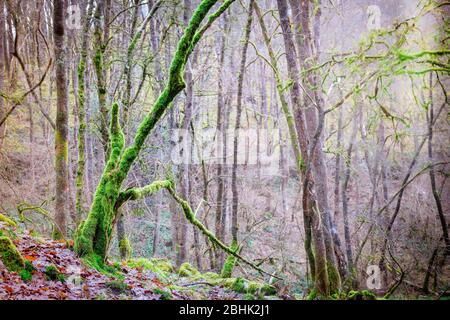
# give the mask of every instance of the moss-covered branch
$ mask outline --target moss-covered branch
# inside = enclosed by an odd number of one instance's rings
[[[218,9],[218,10],[209,16],[207,21],[196,33],[193,39],[191,48],[190,49],[190,54],[195,46],[199,41],[202,37],[205,32],[222,13],[226,11],[235,0],[226,0]]]
[[[259,272],[273,277],[278,279],[282,279],[281,278],[266,271],[254,264],[237,253],[236,248],[231,248],[227,246],[222,242],[209,230],[197,219],[192,209],[187,201],[178,196],[176,192],[173,183],[167,189],[174,199],[182,208],[185,216],[188,221],[195,226],[213,243],[223,250],[228,254],[248,265]]]
[[[168,180],[155,181],[148,185],[141,188],[131,188],[124,191],[119,194],[119,197],[116,203],[122,205],[129,200],[137,200],[153,194],[163,188],[167,189],[173,198],[181,207],[187,220],[201,231],[213,243],[223,250],[233,258],[233,266],[236,259],[240,260],[254,269],[264,274],[272,276],[275,278],[280,279],[280,278],[262,269],[249,261],[240,255],[239,254],[237,243],[234,243],[230,248],[223,243],[208,229],[197,219],[195,214],[188,202],[180,197],[176,192],[174,183],[172,179],[166,179]]]
[[[160,181],[155,181],[148,185],[144,187],[140,188],[130,188],[122,192],[120,192],[118,200],[116,202],[116,209],[119,209],[126,201],[131,200],[137,200],[151,195],[157,192],[163,188],[169,188],[172,184],[172,182],[168,180],[164,180]]]
[[[155,103],[151,111],[144,119],[141,123],[138,129],[133,142],[125,151],[120,163],[119,174],[119,179],[124,180],[134,161],[137,157],[147,137],[156,124],[166,111],[177,94],[183,90],[185,86],[183,75],[186,62],[192,50],[194,36],[199,28],[201,23],[211,8],[217,1],[213,0],[203,0],[194,12],[189,24],[180,40],[169,70],[169,79],[163,91]]]

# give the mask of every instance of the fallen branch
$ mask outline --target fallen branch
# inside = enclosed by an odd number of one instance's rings
[[[35,223],[30,219],[25,217],[24,213],[27,211],[33,211],[38,213],[48,220],[49,221],[51,225],[55,227],[60,232],[62,231],[58,225],[56,223],[54,219],[48,211],[42,208],[42,207],[45,202],[45,201],[39,206],[37,206],[26,203],[20,203],[16,208],[18,212],[19,217],[22,223],[23,222],[27,221],[33,223]]]
[[[265,274],[277,279],[282,280],[282,278],[266,271],[251,262],[234,251],[223,243],[197,219],[194,212],[187,201],[178,196],[175,190],[175,186],[172,179],[167,179],[169,180],[156,181],[142,188],[130,188],[120,193],[115,208],[117,209],[127,201],[130,200],[137,200],[152,194],[163,188],[167,189],[176,202],[182,207],[185,216],[188,221],[195,226],[214,244],[219,247],[228,254],[233,256],[244,263],[261,273]]]

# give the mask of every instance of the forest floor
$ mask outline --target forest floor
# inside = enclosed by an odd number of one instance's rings
[[[177,269],[172,266],[167,259],[133,259],[126,261],[109,263],[113,273],[102,273],[88,266],[72,251],[70,242],[50,240],[38,235],[33,230],[19,230],[19,228],[9,226],[0,221],[0,236],[6,236],[10,238],[22,256],[30,272],[20,273],[8,271],[0,258],[0,300],[30,299],[43,300],[53,299],[62,300],[87,300],[96,299],[129,300],[177,300],[206,299],[211,300],[256,299],[280,299],[276,296],[275,288],[269,285],[250,281],[240,278],[221,279],[219,275],[210,272],[202,274],[188,264],[184,264]]]

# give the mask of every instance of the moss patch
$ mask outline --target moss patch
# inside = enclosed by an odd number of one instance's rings
[[[259,296],[274,295],[276,294],[276,289],[274,286],[264,283],[253,281],[248,280],[243,278],[222,278],[219,274],[211,272],[207,272],[203,274],[199,272],[194,268],[194,272],[191,271],[191,276],[187,275],[184,277],[189,277],[189,280],[196,282],[203,281],[215,286],[221,286],[236,292],[250,295],[254,296],[255,295]],[[188,269],[189,268],[185,268],[184,270]]]
[[[10,238],[3,236],[0,239],[0,258],[5,266],[9,271],[16,272],[20,273],[25,267],[25,262],[22,256],[13,243]]]
[[[161,295],[160,299],[163,300],[172,300],[173,298],[172,294],[168,291],[166,291],[158,288],[154,290],[154,293],[157,294]]]
[[[175,269],[172,264],[168,259],[160,258],[154,258],[150,259],[150,262],[154,264],[154,266],[160,270],[161,271],[167,273],[171,273],[175,271]]]
[[[106,286],[115,293],[126,293],[130,288],[130,286],[123,281],[121,280],[113,280],[111,281],[106,283]]]
[[[222,278],[227,278],[231,277],[234,267],[236,263],[236,257],[232,255],[228,255],[228,256],[224,264],[221,273]],[[233,240],[233,241],[230,248],[232,251],[237,253],[239,250],[238,244],[236,240]]]
[[[132,248],[130,243],[128,237],[125,236],[124,238],[119,241],[119,248],[121,256],[121,257],[125,257],[125,260],[128,260],[131,256],[132,252]]]
[[[230,288],[234,291],[241,293],[251,294],[264,295],[272,295],[276,294],[276,290],[274,286],[268,284],[251,281],[248,280],[243,278],[236,278]]]
[[[188,262],[184,262],[180,267],[178,271],[178,275],[181,277],[197,277],[202,274]]]
[[[50,265],[46,267],[44,273],[46,277],[47,280],[56,281],[65,282],[65,279],[64,274],[59,271],[57,267],[53,265]]]
[[[351,290],[353,291],[349,291],[346,297],[347,300],[377,300],[375,294],[370,291],[366,290],[358,291]]]
[[[145,270],[149,270],[161,277],[166,278],[175,271],[174,267],[168,259],[156,258],[149,259],[141,258],[136,259],[130,259],[127,261],[127,265],[132,268],[141,268]]]

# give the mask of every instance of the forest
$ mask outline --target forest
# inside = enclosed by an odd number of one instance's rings
[[[450,21],[450,1],[441,0],[0,0],[0,300],[450,300]]]

